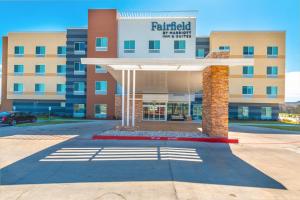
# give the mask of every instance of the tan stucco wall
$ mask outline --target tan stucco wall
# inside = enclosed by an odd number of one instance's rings
[[[243,58],[243,46],[254,46],[254,78],[243,78],[242,70],[243,66],[238,66],[230,67],[229,82],[229,102],[236,102],[259,103],[284,103],[285,83],[285,32],[235,32],[225,31],[219,32],[212,32],[210,36],[210,47],[211,51],[218,51],[219,46],[226,45],[230,46],[230,58]],[[244,98],[242,94],[242,85],[252,85],[254,88],[254,94],[252,98]],[[266,86],[278,86],[278,94],[277,98],[267,98],[266,93]],[[278,78],[267,78],[266,74],[267,66],[278,66]],[[278,50],[279,54],[277,58],[267,58],[267,46],[278,46]]]
[[[56,95],[56,84],[65,84],[66,80],[65,76],[58,76],[56,73],[57,69],[57,65],[66,65],[66,58],[57,56],[57,46],[66,46],[66,32],[37,32],[35,33],[8,33],[8,85],[7,83],[8,94],[7,95],[8,99],[40,99],[63,100],[65,99],[65,95]],[[45,83],[45,95],[34,95],[34,88],[35,83]],[[23,95],[17,95],[13,94],[13,83],[23,83],[24,91]],[[35,65],[44,63],[46,72],[44,76],[35,76]],[[24,76],[14,76],[14,64],[24,64]],[[46,46],[46,53],[45,57],[35,57],[35,50],[36,46]],[[24,57],[14,57],[14,46],[24,46]]]

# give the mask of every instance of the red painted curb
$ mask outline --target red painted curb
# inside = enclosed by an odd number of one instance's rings
[[[171,141],[184,141],[199,142],[218,143],[232,143],[236,144],[240,141],[238,139],[220,138],[196,138],[178,137],[160,137],[142,136],[118,136],[100,135],[95,135],[91,138],[94,140],[152,140]]]

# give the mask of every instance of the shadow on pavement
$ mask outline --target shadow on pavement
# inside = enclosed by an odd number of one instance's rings
[[[283,185],[244,161],[232,154],[230,147],[225,144],[192,143],[186,142],[132,141],[102,141],[80,140],[71,139],[71,140],[64,142],[41,151],[1,169],[1,185],[35,184],[68,183],[93,182],[114,182],[147,181],[173,181],[212,184],[253,187],[281,189],[286,189]],[[62,152],[72,153],[84,148],[88,151],[80,151],[87,153],[90,149],[94,148],[96,153],[86,161],[60,161],[44,162],[39,160],[46,159],[50,155],[59,154]],[[105,160],[95,161],[96,154],[102,151],[106,156],[105,152],[115,151],[111,159]],[[137,151],[140,156],[150,155],[151,149],[155,149],[151,152],[156,156],[154,160],[135,160],[134,155]],[[195,152],[200,159],[193,161],[176,160],[176,158],[184,158],[187,154]],[[125,155],[134,160],[118,160],[116,154]],[[167,152],[175,159],[169,159],[163,160],[163,154]]]

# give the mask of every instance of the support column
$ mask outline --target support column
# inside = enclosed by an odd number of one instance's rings
[[[229,70],[228,66],[211,66],[206,68],[203,72],[203,107],[202,126],[203,132],[213,137],[228,137],[228,104],[229,94],[228,80]]]
[[[127,111],[126,116],[127,114],[126,118],[127,122],[126,121],[126,126],[128,126],[129,128],[130,124],[129,125],[130,118],[129,120],[130,115],[129,110],[130,112],[129,108],[130,104],[129,102],[130,98],[130,70],[127,70]]]
[[[125,72],[126,71],[122,70],[122,95],[121,93],[122,101],[121,105],[122,113],[122,126],[126,125],[125,124],[125,104],[124,106],[125,102],[125,79],[124,81],[125,77]]]
[[[133,85],[132,100],[132,127],[135,127],[135,87],[136,83],[135,85],[136,81],[136,72],[137,71],[133,70]]]

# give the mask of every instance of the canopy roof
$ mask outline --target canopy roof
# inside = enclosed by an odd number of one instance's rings
[[[81,58],[81,62],[84,64],[95,65],[100,65],[109,68],[113,70],[130,70],[153,71],[202,71],[205,67],[213,65],[220,66],[233,66],[250,65],[254,65],[254,59],[248,58],[240,58],[236,59],[228,58],[205,58],[201,59],[185,58]]]

